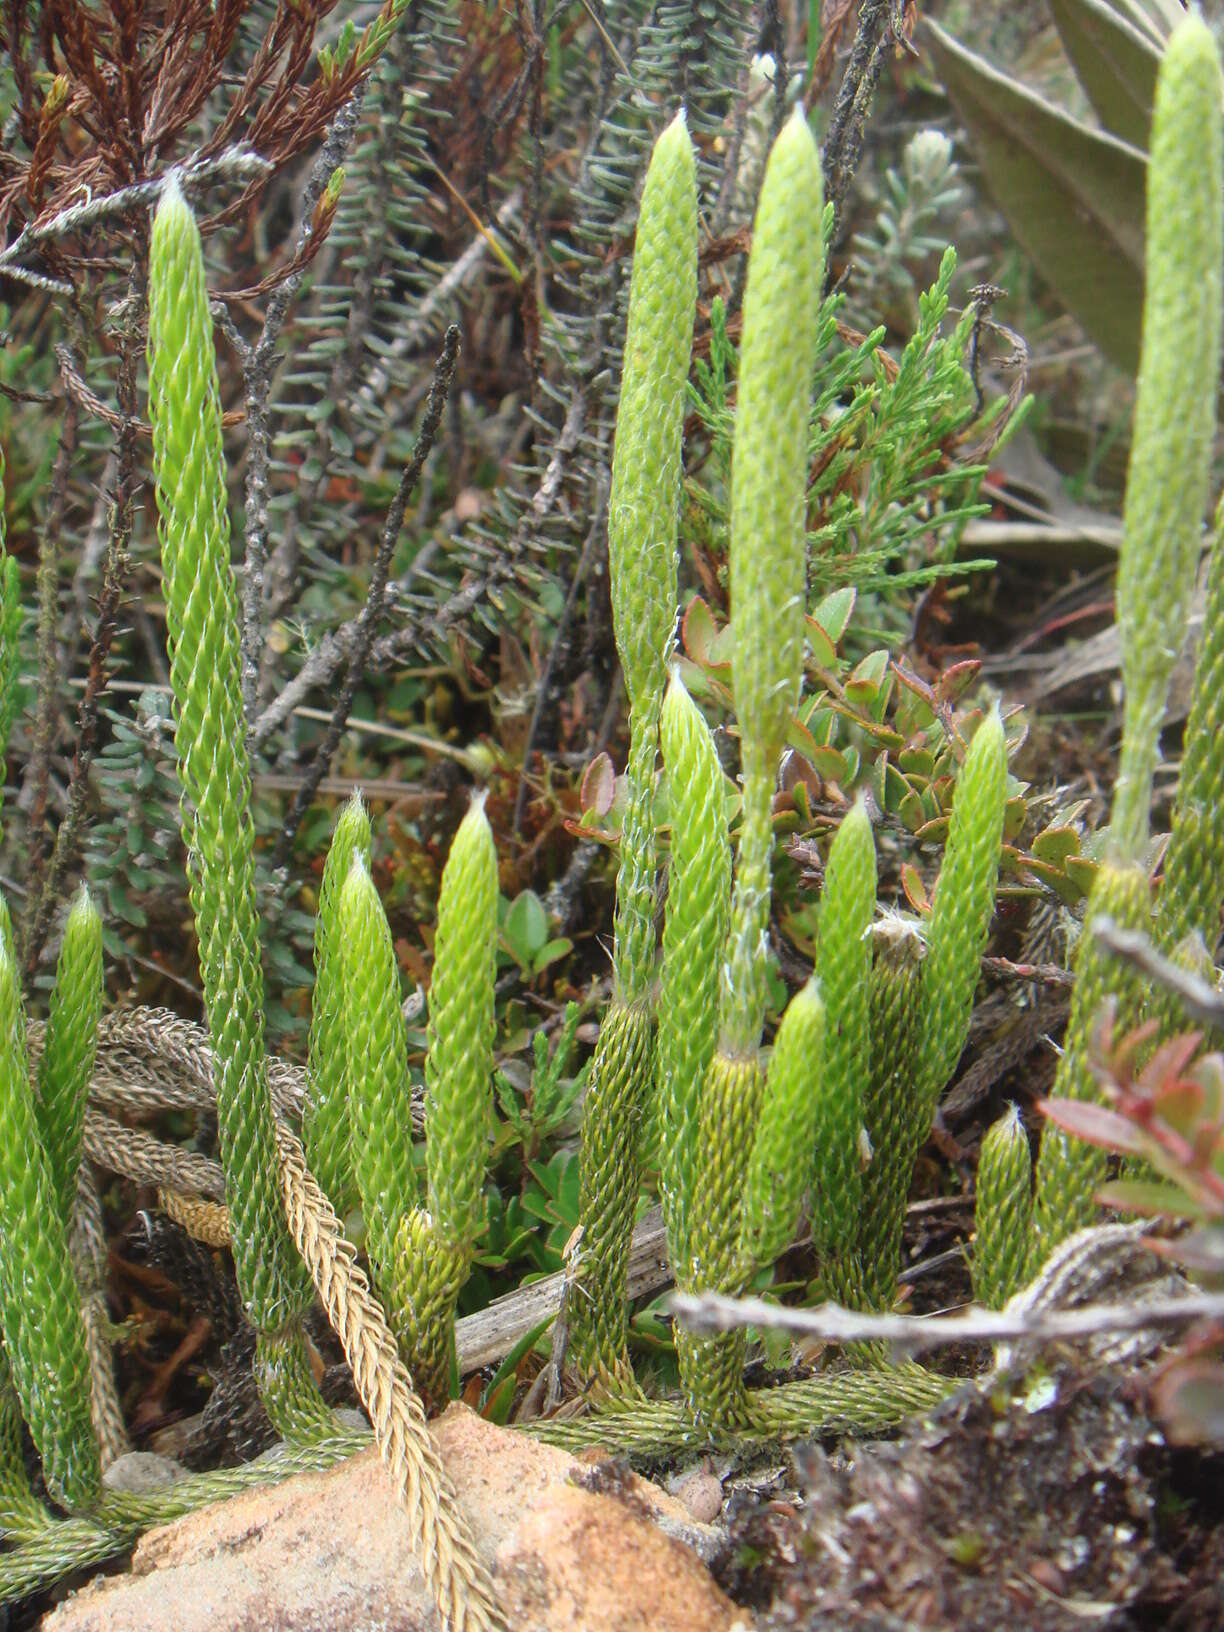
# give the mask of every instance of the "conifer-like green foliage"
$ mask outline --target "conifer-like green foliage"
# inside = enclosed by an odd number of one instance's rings
[[[97,1030],[103,1000],[102,921],[85,888],[81,888],[67,918],[52,997],[45,1044],[39,1067],[39,1094],[36,1110],[59,1215],[69,1225],[73,1216],[82,1145],[86,1101],[94,1064]]]
[[[1137,860],[1148,835],[1152,780],[1170,676],[1179,651],[1207,503],[1209,466],[1216,419],[1221,323],[1221,268],[1224,261],[1224,176],[1220,108],[1220,63],[1213,37],[1200,15],[1192,11],[1170,37],[1157,80],[1148,168],[1145,288],[1140,365],[1127,485],[1117,599],[1125,691],[1122,749],[1111,823],[1111,841],[1119,856]]]
[[[311,1170],[341,1217],[356,1204],[357,1194],[353,1176],[348,1095],[348,1055],[344,1032],[344,943],[339,911],[340,896],[356,855],[369,866],[371,850],[370,821],[360,794],[355,793],[339,815],[324,870],[315,929],[314,957],[315,973],[309,1046],[311,1097],[303,1119],[303,1140]]]
[[[824,1043],[823,1069],[816,1083],[814,1140],[808,1145],[815,1152],[815,1181],[812,1188],[811,1213],[814,1242],[823,1255],[839,1252],[852,1240],[860,1209],[861,1189],[860,1134],[863,1124],[864,1096],[871,1068],[870,1003],[872,951],[870,932],[876,904],[876,856],[874,839],[864,803],[860,799],[840,824],[829,854],[821,903],[817,973],[829,1020]]]
[[[972,1268],[975,1299],[987,1308],[1000,1309],[1021,1286],[1025,1276],[1032,1197],[1032,1167],[1029,1143],[1015,1105],[987,1131],[982,1143],[976,1178],[975,1239]]]
[[[175,739],[184,798],[182,818],[206,1003],[215,1056],[219,1134],[233,1228],[233,1249],[241,1293],[256,1327],[277,1330],[307,1307],[313,1295],[309,1278],[289,1238],[282,1210],[264,1052],[263,984],[256,904],[249,772],[240,686],[239,606],[231,565],[221,418],[212,330],[198,227],[175,178],[171,176],[154,216],[149,265],[149,397],[167,623],[177,718]]]
[[[69,1251],[67,1222],[57,1203],[55,1180],[44,1150],[27,1065],[24,1015],[13,951],[11,927],[6,905],[0,923],[0,1296],[5,1348],[22,1411],[40,1456],[47,1487],[53,1499],[71,1511],[89,1506],[100,1491],[100,1458],[90,1415],[89,1366],[79,1296]]]
[[[980,408],[965,364],[976,317],[971,305],[952,328],[946,324],[957,267],[955,250],[947,248],[932,286],[918,298],[918,323],[895,372],[884,367],[880,352],[881,329],[849,348],[837,339],[845,318],[845,298],[839,290],[825,295],[818,312],[817,371],[808,416],[808,605],[825,591],[852,584],[862,593],[892,594],[899,582],[917,587],[946,574],[990,567],[991,561],[953,561],[960,532],[979,508],[976,502],[985,467],[946,463],[939,451],[964,439]],[[711,302],[709,359],[694,358],[695,407],[711,448],[702,472],[687,485],[686,530],[704,550],[718,558],[727,551],[729,521],[725,499],[736,425],[736,350],[727,332],[727,314],[720,296]],[[1024,399],[1007,429],[1021,425],[1033,399]],[[822,232],[827,243],[833,227],[832,208],[826,208]],[[987,410],[982,429],[1005,407],[1000,398]]]
[[[696,301],[697,217],[695,161],[682,114],[659,136],[647,174],[636,233],[620,406],[618,410],[608,522],[615,636],[631,705],[631,737],[616,900],[613,1003],[601,1027],[586,1103],[580,1169],[580,1210],[584,1246],[568,1307],[572,1349],[583,1372],[613,1391],[633,1385],[626,1344],[625,1290],[630,1230],[640,1181],[642,1128],[653,1072],[652,1022],[649,1007],[655,955],[654,894],[657,866],[653,813],[653,793],[660,716],[675,615],[677,534],[684,407]]]
[[[673,675],[662,710],[661,734],[671,819],[670,858],[656,1052],[657,1089],[660,1101],[660,1188],[671,1262],[682,1286],[692,1285],[689,1210],[701,1204],[696,1187],[696,1148],[701,1089],[716,1044],[720,969],[728,923],[731,859],[723,790],[725,780],[709,730],[677,672]]]
[[[456,833],[443,874],[438,910],[435,958],[429,993],[428,1048],[425,1067],[426,1089],[428,1206],[436,1233],[447,1246],[469,1254],[484,1224],[483,1186],[491,1132],[495,962],[497,927],[497,868],[492,835],[481,798],[474,802]]]
[[[924,1023],[922,1058],[928,1125],[940,1092],[950,1078],[964,1045],[994,905],[1001,848],[1007,777],[1006,750],[1002,723],[996,708],[978,727],[957,780],[946,851],[937,886],[928,931],[928,951],[922,974]]]
[[[764,1098],[746,1180],[742,1230],[742,1254],[751,1271],[770,1265],[793,1240],[809,1172],[807,1153],[813,1146],[829,1056],[826,1010],[817,981],[813,978],[790,1000],[780,1025],[767,1070]]]

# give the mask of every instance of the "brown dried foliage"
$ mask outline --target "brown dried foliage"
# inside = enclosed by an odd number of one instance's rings
[[[25,0],[10,0],[0,19],[0,46],[8,55],[17,85],[16,139],[0,155],[0,232],[9,244],[27,227],[43,228],[68,207],[150,180],[182,160],[204,161],[242,145],[268,163],[220,212],[201,221],[205,232],[240,213],[276,172],[319,141],[326,127],[373,65],[406,0],[389,0],[343,61],[327,72],[316,63],[316,34],[337,0],[279,0],[240,80],[233,84],[224,73],[241,25],[256,9],[249,0],[191,0],[110,0],[96,8],[74,0],[50,0],[37,11]],[[40,242],[41,270],[76,284],[87,262],[81,233]],[[211,103],[211,131],[201,148],[183,153],[184,136]],[[53,89],[42,93],[48,75]]]

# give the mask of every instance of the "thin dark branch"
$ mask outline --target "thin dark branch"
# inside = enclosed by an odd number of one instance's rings
[[[1058,964],[1018,962],[999,956],[984,956],[981,960],[982,970],[1003,979],[1057,987],[1072,987],[1075,983],[1074,973],[1065,969]]]
[[[860,159],[864,127],[871,99],[881,72],[887,47],[894,40],[903,40],[904,0],[865,0],[860,13],[858,27],[846,71],[839,89],[824,146],[823,159],[826,199],[834,204],[836,216],[840,216],[842,204]]]
[[[773,59],[775,92],[769,136],[770,149],[779,134],[788,112],[788,102],[785,94],[789,78],[789,70],[786,53],[786,29],[778,0],[767,0],[763,10],[761,50]]]
[[[538,680],[533,711],[524,746],[513,823],[514,832],[520,835],[526,803],[530,762],[545,713],[553,701],[554,678],[569,632],[580,590],[606,536],[606,509],[608,494],[608,476],[602,472],[597,490],[594,516],[573,574],[565,602],[543,671]]]
[[[545,471],[536,491],[514,531],[484,573],[463,584],[429,616],[428,640],[435,645],[450,629],[470,616],[472,609],[511,577],[529,538],[540,530],[558,502],[569,458],[581,439],[585,421],[586,397],[581,387],[574,388],[563,425],[555,440]],[[257,751],[312,690],[329,685],[351,655],[360,620],[360,616],[324,636],[297,673],[263,709],[250,733],[251,748]],[[418,622],[382,636],[371,648],[368,667],[375,670],[384,669],[423,649],[427,641]],[[401,594],[419,564],[419,557],[396,587]]]
[[[347,407],[367,358],[367,339],[380,291],[380,283],[388,254],[390,187],[374,188],[367,228],[367,248],[353,282],[353,292],[345,323],[344,342],[333,361],[326,388],[328,399],[340,408]],[[283,516],[278,543],[264,564],[262,617],[265,627],[275,622],[290,607],[298,587],[303,519],[317,501],[330,476],[333,453],[332,433],[327,420],[317,423],[311,448],[306,452],[306,465],[314,467],[314,476],[299,475],[290,504]],[[279,681],[269,652],[263,649],[259,658],[261,666],[258,701],[266,704]],[[386,172],[394,137],[390,127],[383,125],[378,135],[380,171]]]
[[[413,453],[403,473],[389,510],[372,570],[366,601],[357,621],[347,670],[323,741],[302,782],[289,813],[279,840],[276,867],[286,866],[293,839],[321,781],[328,772],[348,720],[349,712],[373,645],[375,628],[384,611],[390,564],[409,504],[441,423],[459,355],[460,330],[455,324],[447,330],[441,355],[436,364],[428,401]]]
[[[31,891],[39,888],[46,864],[45,827],[50,786],[52,756],[57,723],[60,670],[57,634],[59,540],[63,533],[70,475],[77,444],[79,408],[70,393],[65,403],[57,451],[51,477],[50,500],[40,541],[37,580],[38,606],[38,673],[33,745],[26,781],[31,792],[28,859]],[[28,940],[33,919],[27,915],[24,938]]]
[[[69,777],[67,811],[58,828],[51,859],[40,889],[29,910],[23,951],[27,978],[32,978],[66,877],[76,857],[87,806],[89,774],[99,743],[99,703],[108,681],[107,664],[117,625],[119,608],[130,565],[130,545],[138,474],[136,461],[137,417],[137,374],[143,294],[140,272],[144,256],[134,253],[126,306],[127,322],[121,339],[117,389],[120,423],[115,454],[115,484],[109,496],[109,532],[95,629],[90,649],[85,687],[78,711],[77,741]]]
[[[269,298],[261,334],[253,347],[245,344],[227,317],[221,323],[237,350],[243,367],[248,445],[245,491],[245,553],[243,582],[242,685],[245,718],[250,729],[257,709],[260,658],[265,644],[264,569],[267,557],[270,432],[268,402],[275,350],[291,304],[300,288],[307,267],[302,257],[311,233],[315,210],[332,175],[343,161],[351,145],[359,118],[365,92],[365,81],[336,117],[304,187],[301,203],[301,225],[294,255],[295,268]]]

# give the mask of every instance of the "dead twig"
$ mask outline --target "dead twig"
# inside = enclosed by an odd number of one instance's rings
[[[966,1314],[923,1317],[857,1313],[829,1303],[812,1310],[786,1308],[758,1298],[734,1298],[712,1293],[697,1295],[673,1293],[667,1307],[687,1326],[699,1332],[727,1331],[752,1326],[835,1343],[885,1341],[909,1353],[965,1342],[1008,1342],[1037,1339],[1060,1340],[1184,1325],[1200,1320],[1224,1320],[1224,1294],[1191,1293],[1134,1304],[1092,1304],[1071,1310],[1014,1313],[973,1310]]]
[[[1224,996],[1207,981],[1195,974],[1179,967],[1161,954],[1143,932],[1121,928],[1107,914],[1093,918],[1090,927],[1092,932],[1107,949],[1131,964],[1175,996],[1193,1021],[1210,1028],[1224,1027]]]
[[[410,500],[436,436],[459,357],[459,328],[453,324],[447,331],[441,355],[437,362],[426,409],[414,449],[388,513],[372,570],[366,602],[357,620],[346,672],[325,737],[298,790],[278,842],[276,866],[285,866],[294,836],[322,778],[328,773],[373,644],[375,626],[384,612],[390,563]]]

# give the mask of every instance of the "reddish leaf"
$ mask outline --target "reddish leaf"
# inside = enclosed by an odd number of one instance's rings
[[[1172,1218],[1199,1219],[1203,1217],[1202,1209],[1181,1189],[1172,1183],[1138,1180],[1118,1180],[1103,1187],[1096,1198],[1104,1205],[1145,1216]]]
[[[580,803],[582,811],[604,816],[611,810],[615,794],[615,772],[610,756],[603,751],[585,769],[580,791]]]
[[[1224,1276],[1224,1230],[1218,1225],[1198,1228],[1173,1241],[1149,1241],[1145,1243],[1149,1249],[1201,1275]]]
[[[813,617],[809,615],[806,619],[806,631],[811,661],[819,670],[826,671],[834,668],[837,658],[836,645],[824,627]]]
[[[981,662],[976,659],[966,659],[952,665],[941,674],[934,688],[935,695],[940,701],[950,704],[955,702],[975,680],[980,672]]]
[[[1108,1108],[1088,1102],[1060,1099],[1038,1100],[1037,1108],[1064,1131],[1102,1148],[1124,1154],[1147,1155],[1150,1143],[1130,1119]]]
[[[1224,1367],[1204,1359],[1177,1365],[1167,1370],[1155,1389],[1156,1408],[1165,1422],[1169,1438],[1180,1443],[1207,1443],[1224,1444]]]
[[[923,915],[929,914],[930,904],[921,875],[916,867],[910,861],[902,865],[901,874],[902,886],[907,899],[913,910]]]
[[[1181,1078],[1197,1051],[1203,1036],[1202,1031],[1190,1031],[1175,1037],[1162,1045],[1152,1057],[1143,1074],[1144,1083],[1160,1084],[1169,1080]],[[1153,1022],[1147,1022],[1144,1027],[1150,1032]]]
[[[720,630],[707,604],[699,597],[694,597],[686,609],[681,622],[681,637],[686,652],[701,668],[721,672],[730,671],[730,645],[729,626]]]

